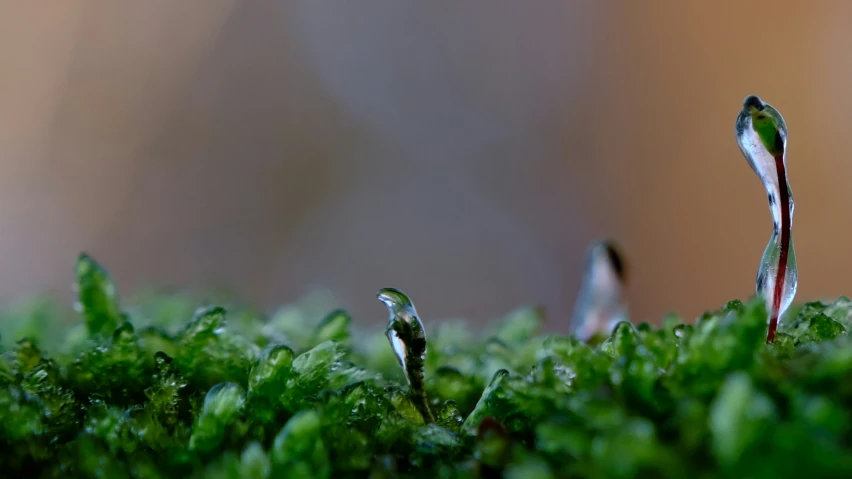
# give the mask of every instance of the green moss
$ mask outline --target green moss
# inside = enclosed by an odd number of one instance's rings
[[[149,294],[120,305],[108,273],[85,254],[78,263],[79,318],[69,323],[61,307],[41,297],[0,315],[0,472],[31,477],[208,477],[260,479],[270,477],[521,477],[525,478],[684,477],[849,477],[852,470],[852,343],[846,333],[852,328],[852,301],[843,297],[834,302],[796,305],[782,323],[776,343],[765,345],[766,312],[761,300],[734,301],[687,324],[670,314],[661,326],[621,323],[610,336],[583,343],[569,336],[542,333],[545,317],[538,308],[523,308],[508,314],[480,335],[461,322],[425,323],[428,340],[424,386],[435,422],[426,424],[384,333],[385,315],[378,307],[372,329],[356,329],[347,312],[326,307],[321,298],[283,308],[268,318],[241,307],[197,306],[191,296]]]

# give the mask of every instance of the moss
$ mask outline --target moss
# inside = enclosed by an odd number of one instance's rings
[[[834,302],[796,305],[782,324],[775,344],[764,344],[767,317],[762,300],[734,301],[688,325],[670,314],[659,327],[621,323],[610,336],[583,343],[572,337],[541,333],[544,317],[537,307],[512,312],[481,335],[459,322],[425,323],[428,340],[424,386],[435,421],[427,423],[381,328],[358,330],[343,310],[318,311],[316,305],[285,307],[269,319],[240,307],[196,306],[188,295],[147,295],[137,304],[122,304],[106,271],[89,256],[82,256],[77,269],[80,318],[69,326],[59,307],[43,298],[3,313],[0,377],[0,471],[33,477],[209,477],[261,479],[267,477],[602,477],[848,477],[852,472],[852,346],[846,332],[852,327],[852,301],[843,297]]]

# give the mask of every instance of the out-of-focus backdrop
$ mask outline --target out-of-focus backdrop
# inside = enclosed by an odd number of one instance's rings
[[[772,229],[765,193],[736,146],[732,127],[743,97],[754,92],[781,110],[789,126],[788,170],[796,201],[794,236],[800,271],[799,301],[852,293],[852,92],[852,2],[679,2],[527,2],[483,0],[470,2],[159,0],[129,2],[70,0],[59,2],[5,2],[0,5],[0,301],[48,290],[67,295],[77,251],[87,250],[110,269],[123,292],[163,283],[192,290],[211,284],[229,287],[264,308],[295,300],[315,288],[326,288],[361,321],[384,321],[387,313],[374,297],[377,287],[394,286],[409,292],[425,318],[465,316],[481,322],[522,304],[546,305],[552,329],[565,330],[578,287],[587,243],[609,235],[620,241],[631,265],[629,297],[634,320],[655,321],[670,309],[687,317],[752,294],[758,261]]]

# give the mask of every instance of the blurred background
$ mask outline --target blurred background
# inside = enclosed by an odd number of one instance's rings
[[[629,257],[631,310],[635,321],[656,321],[669,310],[690,318],[733,299],[752,296],[759,259],[772,230],[763,187],[737,148],[732,128],[744,96],[755,92],[783,112],[789,128],[788,171],[796,200],[794,235],[800,270],[798,302],[852,293],[852,186],[852,133],[852,3],[755,1],[555,2],[476,1],[401,2],[390,0],[355,2],[206,0],[125,2],[68,0],[61,2],[3,2],[0,6],[0,298],[4,303],[46,290],[70,297],[74,260],[81,249],[90,252],[111,271],[123,294],[156,283],[193,291],[213,285],[230,288],[264,309],[291,302],[317,288],[328,289],[360,322],[387,321],[384,307],[374,299],[378,287],[395,286],[410,294],[424,318],[466,317],[482,322],[524,304],[545,305],[552,330],[567,330],[589,242],[603,236],[616,237]]]

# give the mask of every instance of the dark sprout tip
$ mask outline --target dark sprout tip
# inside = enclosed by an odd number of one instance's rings
[[[627,319],[627,313],[624,292],[627,285],[627,266],[620,247],[611,239],[602,239],[592,243],[586,253],[586,260],[582,286],[576,300],[571,328],[576,337],[582,341],[588,341],[596,334],[609,334],[616,323]]]
[[[743,104],[744,109],[747,110],[752,107],[760,111],[764,110],[765,105],[759,97],[755,95],[751,95],[746,97]]]
[[[626,282],[627,276],[627,266],[625,262],[624,257],[621,253],[621,249],[613,240],[606,240],[601,243],[606,252],[613,269],[622,283]]]
[[[84,252],[79,254],[76,263],[78,271],[88,269],[92,265],[93,261],[91,257],[86,253]]]

